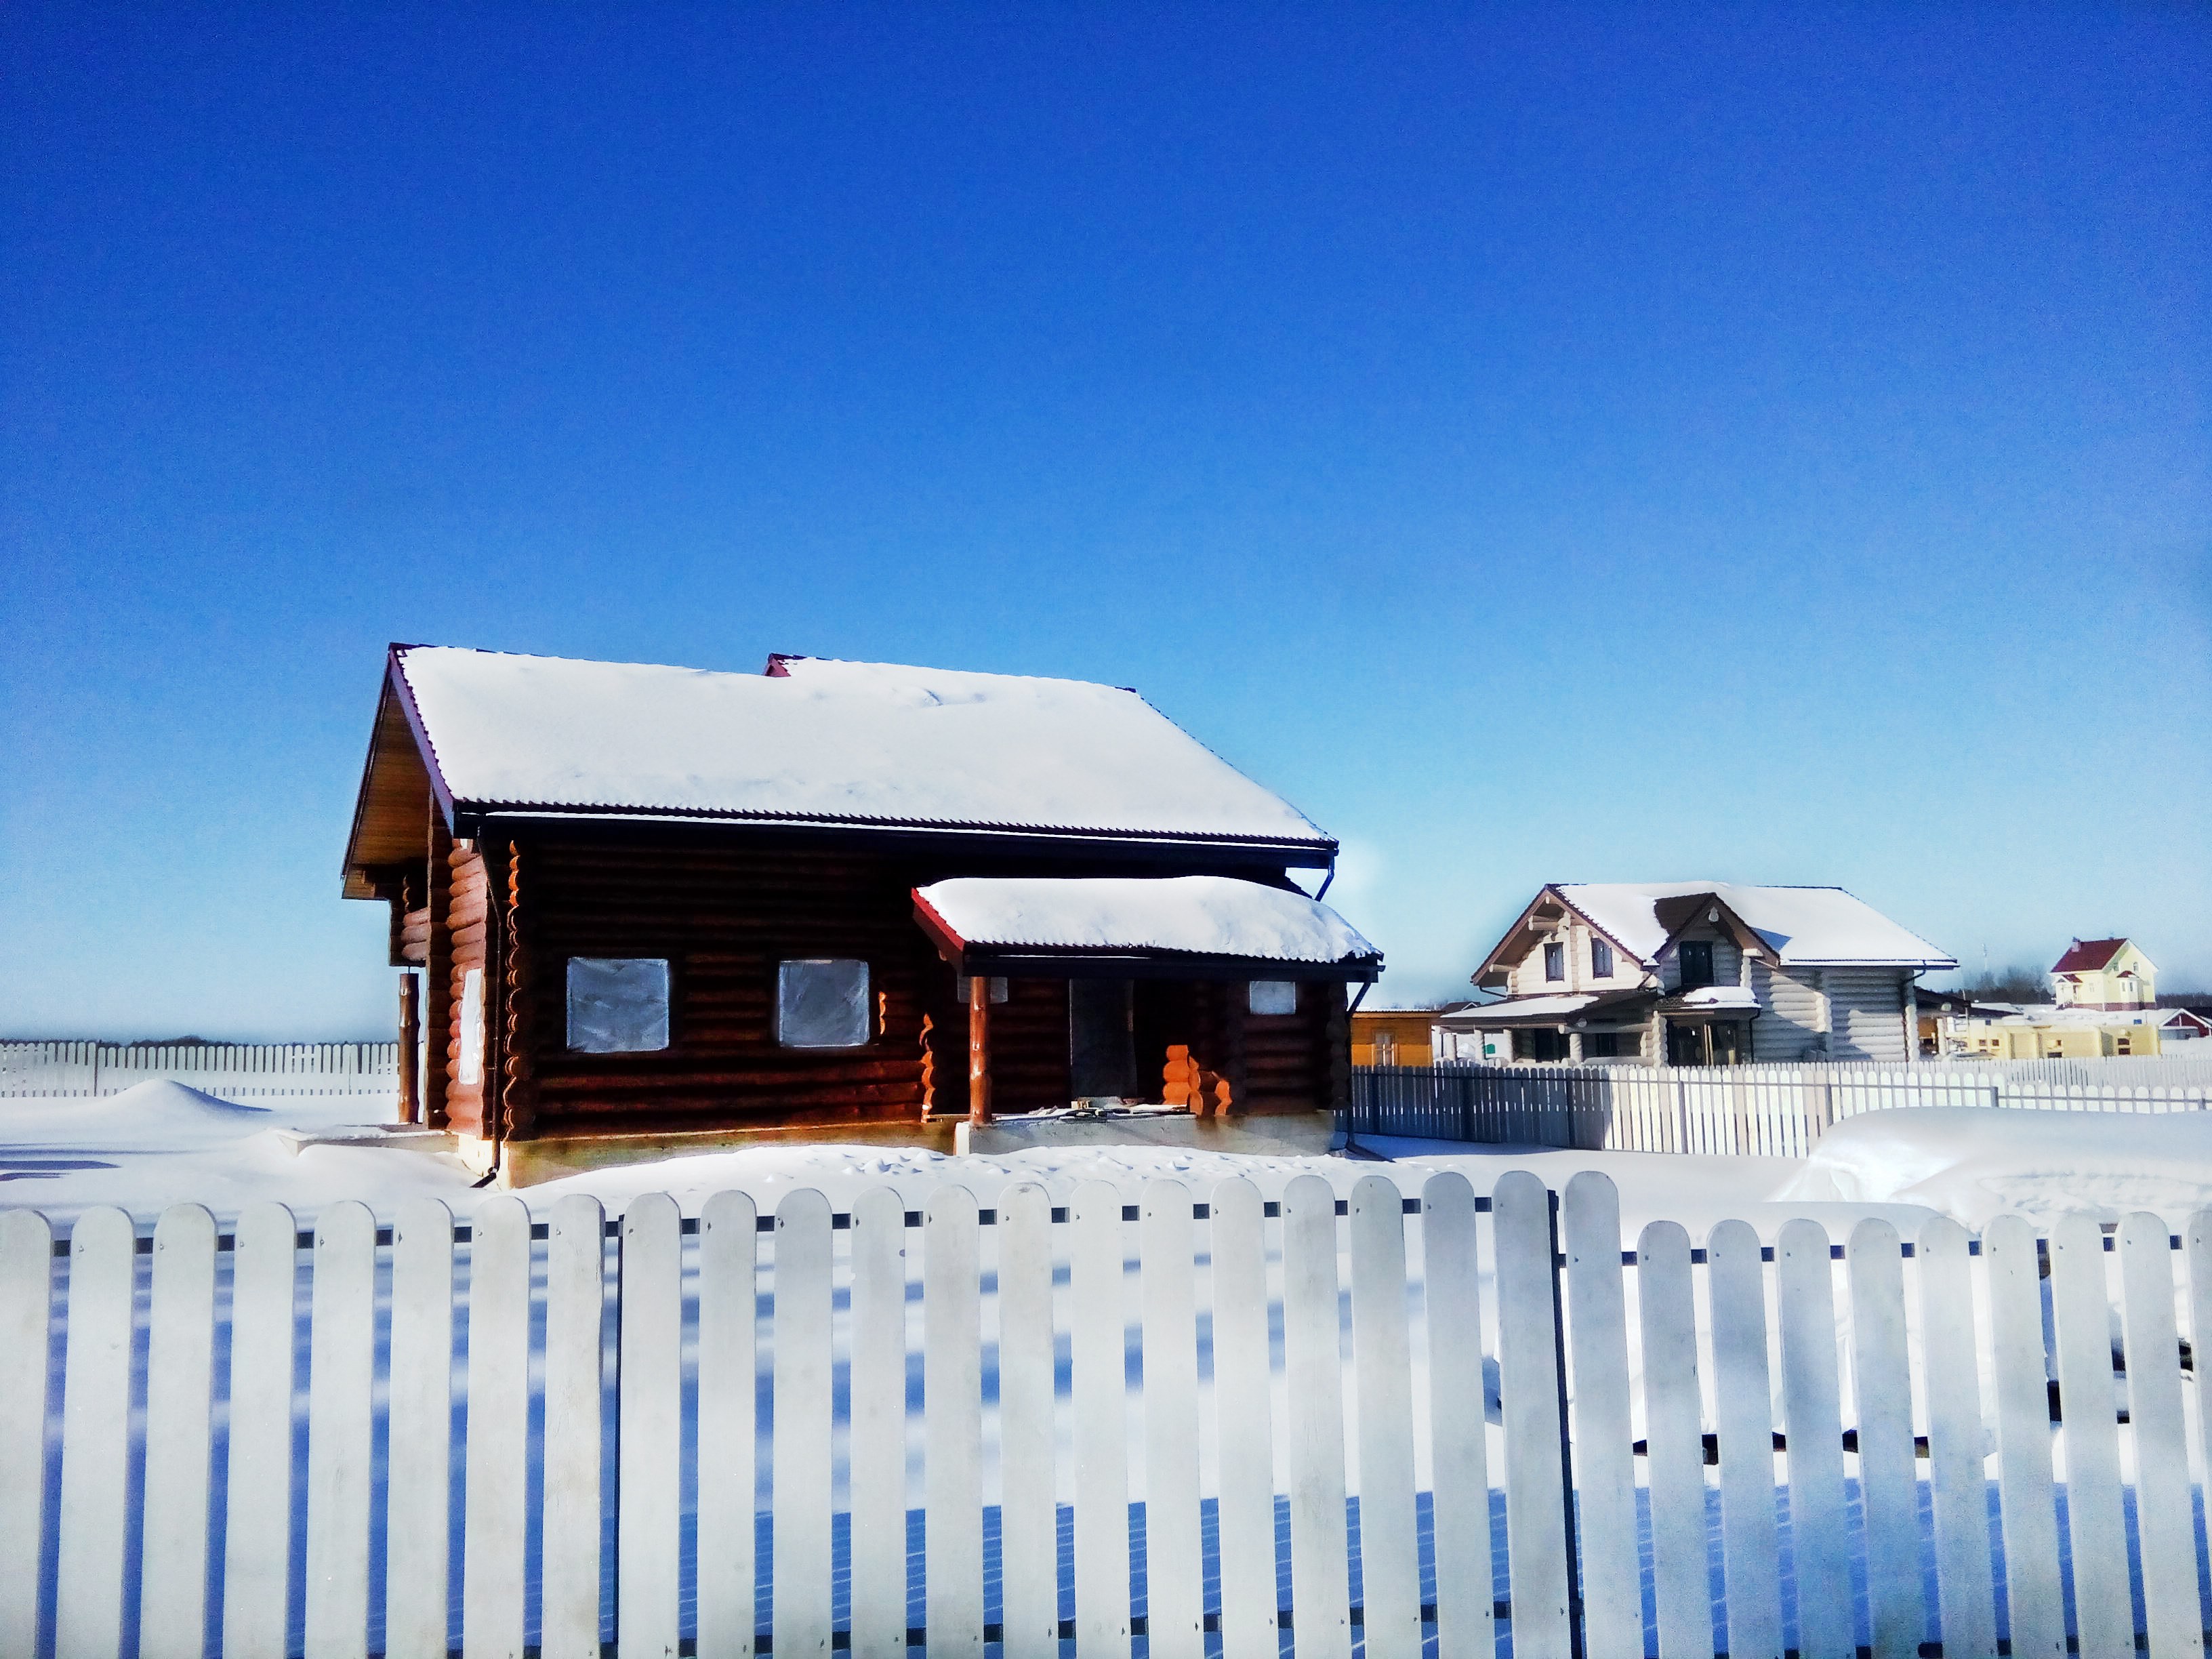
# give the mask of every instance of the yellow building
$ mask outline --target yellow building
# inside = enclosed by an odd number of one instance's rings
[[[1431,1029],[1437,1010],[1382,1010],[1356,1012],[1351,1016],[1352,1062],[1355,1066],[1426,1066],[1432,1064]]]
[[[1968,1056],[2003,1060],[2155,1055],[2160,1052],[2160,1011],[2150,1007],[2134,1012],[2043,1005],[2007,1007],[1981,1003],[1967,1017],[1949,1021],[1951,1040]]]

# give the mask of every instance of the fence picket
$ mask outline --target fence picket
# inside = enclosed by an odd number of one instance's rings
[[[1847,1276],[1850,1287],[1853,1393],[1856,1413],[1860,1492],[1868,1569],[1869,1608],[1875,1659],[1914,1659],[1926,1631],[1919,1571],[1919,1530],[1911,1387],[1907,1362],[1901,1249],[1896,1229],[1885,1220],[1868,1218],[1853,1228],[1847,1252]]]
[[[297,1228],[290,1211],[279,1204],[263,1202],[245,1206],[234,1225],[222,1653],[228,1659],[287,1659],[289,1607],[289,1553],[291,1533],[293,1437],[296,1355]]]
[[[1856,1650],[1846,1538],[1834,1302],[1828,1237],[1818,1222],[1797,1218],[1781,1228],[1776,1246],[1784,1419],[1797,1609],[1798,1651],[1808,1659],[1856,1659]]]
[[[453,1374],[454,1234],[450,1212],[435,1198],[412,1198],[396,1212],[392,1260],[388,1421],[398,1430],[388,1435],[386,1559],[386,1659],[446,1659],[448,1650]]]
[[[1202,1659],[1204,1649],[1196,1322],[1194,1299],[1195,1251],[1191,1193],[1177,1181],[1147,1182],[1141,1203],[1139,1261],[1142,1326],[1145,1498],[1145,1545],[1148,1652],[1155,1659]],[[1405,1281],[1402,1269],[1395,1284],[1402,1304]]]
[[[155,1227],[152,1264],[146,1398],[146,1453],[141,1509],[143,1528],[139,1659],[201,1659],[206,1643],[216,1232],[213,1214],[198,1204],[178,1204],[164,1211]]]
[[[1055,1363],[1053,1295],[1054,1247],[1049,1199],[1042,1186],[1024,1182],[1007,1189],[998,1204],[1000,1431],[1002,1623],[1005,1659],[1057,1659],[1059,1650],[1058,1536],[1055,1482]],[[895,1651],[887,1650],[875,1659],[906,1659],[902,1628]],[[903,1393],[895,1404],[902,1432]]]
[[[2169,1236],[2162,1218],[2138,1211],[2122,1221],[2119,1237],[2125,1359],[2136,1470],[2136,1518],[2149,1652],[2162,1656],[2202,1652],[2203,1621],[2198,1604],[2192,1501],[2180,1376]]]
[[[2047,1392],[2040,1256],[2033,1228],[2019,1216],[2001,1215],[1984,1230],[1984,1255],[1990,1309],[2001,1517],[2011,1653],[2024,1658],[2056,1659],[2068,1651],[2057,1526],[2050,1398]]]
[[[1419,1659],[1423,1636],[1419,1564],[1403,1202],[1396,1182],[1372,1175],[1356,1182],[1348,1206],[1359,1476],[1360,1557],[1364,1648],[1372,1659]]]
[[[1690,1237],[1677,1223],[1660,1221],[1647,1224],[1638,1239],[1637,1274],[1643,1370],[1656,1620],[1661,1659],[1708,1659],[1716,1651],[1705,1529],[1701,1523],[1706,1503]]]
[[[524,1541],[529,1390],[532,1258],[531,1221],[523,1200],[510,1194],[491,1198],[477,1207],[471,1218],[468,1294],[464,1571],[462,1589],[464,1659],[520,1659],[524,1632]]]
[[[927,1648],[932,1655],[981,1654],[983,1566],[981,1509],[980,1241],[977,1204],[965,1189],[949,1186],[933,1192],[924,1212],[924,1352],[926,1514],[925,1553]]]
[[[1558,1312],[1554,1295],[1551,1195],[1534,1175],[1516,1170],[1500,1177],[1493,1192],[1501,1403],[1504,1432],[1506,1522],[1511,1572],[1512,1632],[1516,1659],[1568,1659],[1571,1653],[1567,1515],[1560,1453],[1565,1425],[1560,1415]]]
[[[135,1227],[127,1212],[100,1206],[85,1212],[74,1224],[70,1243],[69,1305],[63,1402],[62,1463],[57,1566],[56,1659],[113,1659],[121,1643],[136,1262]]]
[[[2094,1218],[2074,1213],[2062,1218],[2052,1230],[2049,1245],[2051,1290],[2061,1406],[2068,1522],[2079,1653],[2086,1659],[2126,1659],[2135,1651],[2129,1563],[2122,1505],[2109,1303],[2101,1234]]]
[[[1126,1382],[1125,1258],[1120,1193],[1112,1182],[1094,1180],[1079,1186],[1068,1207],[1072,1227],[1070,1304],[1074,1491],[1073,1564],[1076,1639],[1079,1651],[1125,1655],[1129,1651],[1130,1570]]]
[[[696,1506],[696,1653],[700,1659],[750,1659],[757,1638],[757,1211],[752,1197],[739,1191],[713,1194],[702,1207],[700,1223],[696,1449],[699,1472]],[[778,1233],[778,1263],[785,1235]]]
[[[1923,1225],[1915,1249],[1929,1445],[1929,1469],[1942,1637],[1946,1659],[1996,1659],[1987,1481],[1984,1474],[1985,1431],[1978,1385],[1968,1235],[1957,1222],[1941,1217]]]
[[[1223,1659],[1276,1659],[1279,1649],[1271,1414],[1269,1309],[1262,1200],[1252,1182],[1240,1177],[1223,1182],[1214,1190],[1210,1204],[1211,1313],[1219,1491],[1217,1499]]]
[[[305,1590],[305,1653],[308,1659],[366,1659],[367,1655],[376,1281],[376,1223],[366,1205],[349,1200],[327,1206],[321,1212],[313,1236]]]
[[[46,1218],[33,1210],[0,1210],[0,1561],[37,1565],[42,1559],[46,1514],[46,1443],[53,1294],[53,1236]],[[30,1654],[39,1651],[40,1572],[20,1570],[0,1573],[0,1653]]]
[[[1561,1199],[1575,1457],[1576,1510],[1579,1523],[1586,1643],[1596,1653],[1626,1653],[1643,1642],[1643,1625],[1618,1195],[1611,1179],[1593,1170],[1571,1176]]]
[[[617,1524],[617,1647],[623,1659],[675,1659],[678,1654],[683,1315],[681,1217],[674,1200],[663,1193],[632,1198],[623,1215],[618,1388],[619,1508]]]
[[[1283,1318],[1291,1535],[1291,1599],[1299,1654],[1348,1659],[1351,1646],[1341,1337],[1334,1188],[1318,1176],[1300,1176],[1286,1184],[1282,1200]]]
[[[1439,1652],[1449,1654],[1494,1651],[1494,1577],[1481,1323],[1479,1242],[1474,1193],[1464,1176],[1449,1172],[1431,1176],[1423,1188],[1422,1263],[1428,1353],[1429,1422],[1431,1443],[1433,1550]]]
[[[855,1659],[907,1659],[906,1257],[902,1200],[896,1192],[878,1188],[860,1194],[851,1206],[851,1312],[848,1454],[851,1515],[851,1650]]]
[[[602,1507],[605,1274],[605,1215],[599,1201],[587,1194],[570,1194],[556,1201],[548,1221],[544,1402],[544,1413],[541,1568],[541,1659],[598,1659],[601,1651]],[[748,1470],[753,1449],[749,1431],[741,1453]],[[749,1414],[752,1397],[749,1374],[744,1402]],[[753,1489],[748,1475],[742,1486],[748,1501]],[[752,1534],[747,1529],[743,1546],[750,1553]]]
[[[832,1616],[831,1551],[833,1348],[832,1345],[833,1233],[829,1201],[817,1191],[800,1188],[784,1196],[775,1214],[772,1616],[773,1650],[779,1656],[825,1655],[830,1651]]]

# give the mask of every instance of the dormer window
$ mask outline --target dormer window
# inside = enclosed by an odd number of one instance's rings
[[[1684,940],[1678,946],[1681,988],[1686,990],[1711,986],[1716,983],[1712,942],[1708,940]]]
[[[1564,981],[1565,978],[1565,948],[1564,943],[1550,942],[1544,945],[1545,978],[1547,981]]]

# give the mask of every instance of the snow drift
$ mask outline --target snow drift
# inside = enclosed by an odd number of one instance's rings
[[[1796,1176],[1772,1195],[1779,1202],[1911,1203],[1942,1212],[1977,1232],[1999,1214],[2015,1212],[2045,1227],[2062,1214],[2084,1212],[2112,1222],[2134,1211],[2152,1211],[2176,1226],[2191,1212],[2212,1205],[2212,1114],[2070,1113],[1987,1108],[1927,1108],[1885,1110],[1849,1118],[1831,1128]]]

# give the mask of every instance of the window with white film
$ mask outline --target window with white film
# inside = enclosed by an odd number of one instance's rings
[[[854,959],[804,959],[783,961],[778,966],[777,1041],[784,1047],[826,1048],[862,1047],[870,1041],[869,971],[866,962]]]
[[[988,981],[988,1000],[993,1004],[1005,1004],[1008,1000],[1008,981],[1005,977],[992,976]],[[957,975],[957,1000],[963,1007],[970,1004],[972,994],[970,975]]]
[[[464,1085],[481,1085],[484,1045],[484,1013],[483,1000],[483,970],[472,968],[464,972],[458,1060],[458,1080]]]
[[[669,1048],[670,972],[667,959],[570,957],[567,964],[567,1047],[571,1052],[605,1054],[658,1051]]]
[[[1297,986],[1295,981],[1255,981],[1249,982],[1248,1004],[1250,1012],[1256,1015],[1288,1015],[1296,1013],[1297,1004]]]

